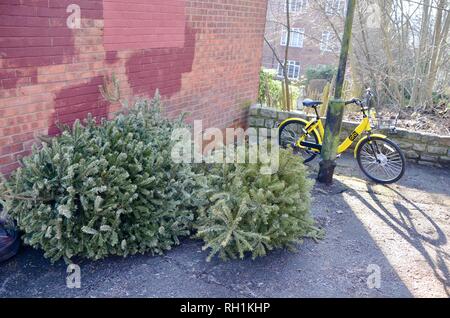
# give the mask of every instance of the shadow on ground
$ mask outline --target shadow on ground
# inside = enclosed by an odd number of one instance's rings
[[[444,211],[449,190],[434,191],[437,197],[430,198],[426,190],[421,190],[412,184],[425,174],[432,173],[442,176],[443,172],[434,168],[419,169],[417,177],[410,173],[405,183],[391,187],[382,187],[369,184],[356,173],[350,158],[343,158],[339,165],[337,183],[331,189],[316,185],[314,193],[313,213],[318,222],[326,231],[326,238],[318,243],[308,240],[301,245],[297,254],[278,249],[262,259],[224,262],[217,260],[206,262],[207,253],[201,250],[201,242],[187,240],[164,256],[139,255],[124,259],[115,257],[96,262],[85,262],[81,264],[81,289],[67,289],[66,284],[66,266],[62,262],[52,265],[42,256],[42,252],[24,248],[18,256],[0,267],[0,297],[229,297],[385,297],[444,296],[448,283],[448,264],[449,258],[447,236],[450,228],[441,226],[445,216],[437,213]],[[374,265],[381,270],[380,288],[370,289],[367,283]],[[411,166],[410,171],[417,173],[417,166]],[[447,182],[450,176],[446,175],[442,182]],[[410,195],[421,200],[411,200]]]
[[[398,184],[383,186],[365,182],[360,179],[360,173],[354,170],[352,165],[347,159],[341,166],[341,174],[338,178],[350,188],[345,193],[344,197],[355,214],[368,229],[371,235],[388,259],[391,265],[396,268],[403,281],[415,296],[450,297],[450,277],[449,273],[450,259],[450,248],[447,237],[450,233],[450,190],[448,186],[450,179],[450,171],[414,165],[409,165],[406,175]]]

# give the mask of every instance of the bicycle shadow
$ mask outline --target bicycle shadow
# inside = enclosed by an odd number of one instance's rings
[[[441,247],[447,244],[447,238],[444,232],[434,219],[415,203],[409,199],[392,186],[385,186],[397,196],[400,200],[394,200],[392,203],[398,213],[398,216],[388,209],[377,194],[373,184],[367,184],[367,192],[373,203],[370,202],[365,198],[359,192],[352,189],[347,193],[360,201],[371,212],[380,219],[420,253],[432,271],[436,278],[442,285],[446,295],[450,297],[450,275],[446,260],[450,262],[450,254],[444,251]],[[426,221],[431,227],[430,234],[425,234],[417,227],[418,217]],[[427,250],[426,245],[436,253],[436,257],[434,259],[431,252]],[[416,217],[413,216],[413,211],[416,211]],[[406,205],[411,207],[410,209]]]

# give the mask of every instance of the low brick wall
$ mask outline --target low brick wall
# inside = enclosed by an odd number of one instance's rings
[[[404,152],[408,160],[423,165],[442,167],[450,167],[450,136],[439,136],[434,134],[419,132],[414,132],[398,128],[394,134],[388,129],[375,130],[376,133],[380,133],[388,136],[400,146]],[[309,118],[306,114],[298,111],[288,112],[278,111],[270,108],[262,107],[259,105],[253,105],[250,109],[248,121],[249,127],[260,128],[270,128],[277,127],[279,123],[290,117],[305,118]],[[348,136],[358,124],[357,122],[344,121],[341,136],[342,140]],[[353,145],[355,147],[356,141]]]

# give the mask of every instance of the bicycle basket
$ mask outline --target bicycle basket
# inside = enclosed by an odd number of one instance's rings
[[[395,118],[377,117],[373,118],[372,119],[372,125],[378,130],[390,130],[391,132],[395,132],[396,130],[396,126],[397,122]]]

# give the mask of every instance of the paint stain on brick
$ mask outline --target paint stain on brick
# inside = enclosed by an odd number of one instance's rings
[[[0,73],[0,83],[4,89],[14,88],[18,85],[27,85],[36,84],[38,80],[37,68],[52,65],[71,63],[76,52],[74,42],[74,30],[67,27],[67,19],[71,13],[66,12],[68,6],[73,3],[73,0],[24,0],[20,1],[5,1],[0,4],[0,64],[2,69]],[[82,19],[103,19],[103,0],[79,0],[75,2],[80,6]]]
[[[140,95],[144,94],[152,97],[155,92],[158,88],[162,96],[170,97],[181,90],[183,73],[191,72],[195,54],[195,38],[196,34],[195,30],[186,25],[185,30],[183,47],[179,48],[175,47],[166,47],[141,50],[131,56],[126,63],[126,72],[130,86],[134,94]]]
[[[106,52],[105,53],[105,62],[108,64],[113,64],[119,61],[118,54],[118,52],[116,51],[108,51]]]
[[[62,90],[55,96],[55,111],[50,122],[49,133],[50,136],[58,135],[60,131],[57,124],[62,124],[70,126],[78,119],[82,120],[87,118],[88,114],[92,114],[97,120],[98,123],[101,118],[107,118],[109,103],[104,100],[99,90],[99,86],[103,83],[103,76],[93,77],[88,83],[73,86]]]

